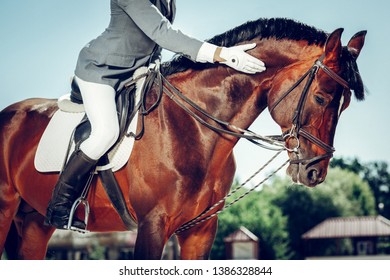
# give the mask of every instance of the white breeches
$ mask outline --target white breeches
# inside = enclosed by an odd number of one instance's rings
[[[115,142],[119,136],[119,125],[116,107],[115,98],[116,92],[112,86],[84,81],[76,76],[76,80],[79,86],[83,100],[85,111],[91,124],[91,135],[81,144],[80,149],[89,157],[96,160],[100,158]]]

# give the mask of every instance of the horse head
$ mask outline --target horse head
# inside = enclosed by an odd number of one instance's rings
[[[325,180],[329,163],[334,151],[333,145],[336,128],[341,112],[348,108],[352,90],[358,100],[364,99],[364,87],[357,67],[356,60],[364,44],[366,32],[362,31],[354,35],[346,47],[342,47],[341,40],[343,29],[338,29],[329,35],[318,58],[318,54],[304,61],[298,61],[280,70],[273,80],[273,85],[268,95],[268,107],[272,117],[282,129],[285,143],[291,161],[287,171],[292,178],[294,182],[299,182],[307,186],[313,187]]]
[[[309,186],[315,186],[325,179],[330,159],[334,152],[333,145],[336,127],[341,113],[349,106],[352,90],[358,100],[364,99],[364,87],[356,62],[364,43],[366,31],[361,31],[354,35],[347,45],[343,47],[341,43],[342,28],[330,34],[291,20],[281,19],[261,19],[243,25],[213,38],[209,41],[217,45],[230,46],[255,42],[257,47],[249,52],[265,62],[268,70],[257,75],[250,76],[215,66],[192,65],[184,64],[182,57],[170,63],[169,70],[184,71],[189,68],[200,71],[198,76],[191,75],[193,83],[199,82],[203,87],[198,87],[192,97],[196,99],[202,94],[200,88],[205,88],[205,80],[210,90],[204,89],[204,98],[224,98],[212,94],[223,91],[226,97],[220,104],[224,104],[224,110],[213,108],[209,109],[214,112],[224,112],[231,115],[216,115],[222,119],[228,119],[238,127],[248,128],[267,105],[273,119],[282,129],[284,140],[291,162],[287,171],[294,181]],[[215,103],[208,101],[201,102],[210,106]],[[217,92],[215,88],[220,85],[224,85]],[[202,72],[206,67],[211,69]],[[165,72],[169,75],[173,72]]]

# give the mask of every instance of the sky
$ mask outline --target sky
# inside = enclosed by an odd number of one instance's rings
[[[357,0],[351,1],[329,0],[325,1],[301,0],[275,0],[271,1],[255,0],[232,1],[228,0],[177,0],[177,14],[174,26],[186,33],[199,39],[205,40],[248,21],[260,18],[282,17],[290,18],[329,32],[341,27],[345,29],[342,39],[344,46],[354,34],[362,30],[368,30],[365,45],[358,60],[361,75],[369,92],[364,102],[352,101],[350,106],[342,115],[337,128],[335,139],[336,157],[357,158],[364,163],[375,161],[390,161],[390,130],[388,126],[390,106],[390,83],[388,66],[390,61],[390,53],[387,49],[390,45],[390,22],[389,18],[390,2],[381,0]],[[0,5],[0,34],[3,34],[0,44],[0,110],[17,101],[33,97],[56,98],[68,92],[70,87],[69,81],[73,73],[79,50],[89,41],[104,31],[109,21],[109,0],[41,0],[37,1],[25,0],[1,0]],[[234,151],[236,156],[238,178],[245,179],[272,155],[248,142],[240,140]],[[270,118],[268,112],[264,112],[250,128],[259,134],[266,135],[280,133],[278,126]],[[169,60],[173,54],[165,51],[163,60]],[[288,158],[284,153],[281,160]]]

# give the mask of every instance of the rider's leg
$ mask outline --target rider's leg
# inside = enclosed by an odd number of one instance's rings
[[[81,92],[86,113],[91,124],[91,135],[81,144],[80,149],[88,156],[93,159],[99,159],[116,141],[119,135],[119,126],[115,98],[116,92],[111,86],[87,82],[83,81],[76,77]]]
[[[70,210],[74,202],[81,194],[98,160],[115,142],[119,134],[119,127],[115,101],[115,91],[111,86],[87,82],[77,78],[82,95],[86,113],[91,124],[91,134],[70,157],[54,189],[52,197],[48,207],[45,222],[58,228],[66,228],[69,220]],[[78,228],[85,229],[85,224],[81,220],[73,219],[73,226]]]

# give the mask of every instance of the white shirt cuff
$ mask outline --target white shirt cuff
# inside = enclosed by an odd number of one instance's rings
[[[204,63],[208,62],[213,63],[214,59],[214,55],[217,48],[217,46],[209,43],[208,42],[204,42],[198,52],[196,59],[197,62],[201,62]]]

